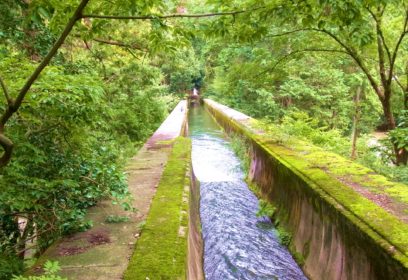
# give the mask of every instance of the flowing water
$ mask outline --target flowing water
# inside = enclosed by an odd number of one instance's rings
[[[276,231],[267,217],[258,218],[256,214],[258,207],[258,199],[248,188],[244,180],[245,176],[240,166],[240,162],[232,150],[228,141],[219,127],[208,113],[201,107],[194,107],[190,109],[189,122],[190,137],[192,138],[192,154],[193,168],[196,176],[200,182],[200,212],[204,245],[204,270],[206,278],[211,280],[242,279],[281,279],[296,280],[307,279],[286,248],[279,243]]]

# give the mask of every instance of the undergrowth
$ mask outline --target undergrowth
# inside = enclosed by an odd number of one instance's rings
[[[272,205],[266,201],[262,199],[260,199],[259,202],[259,208],[256,214],[257,217],[264,217],[262,216],[272,217],[274,214],[276,210],[276,208]]]
[[[57,274],[61,269],[59,264],[56,260],[55,262],[51,261],[47,261],[44,265],[43,270],[44,270],[44,274],[43,275],[35,276],[27,276],[29,277],[21,276],[15,276],[11,279],[13,280],[67,280],[67,278],[64,278],[57,275]]]
[[[232,148],[236,155],[239,159],[240,160],[242,169],[245,174],[248,174],[250,166],[250,156],[249,147],[245,139],[237,134],[231,134],[230,137],[231,141],[230,142]]]

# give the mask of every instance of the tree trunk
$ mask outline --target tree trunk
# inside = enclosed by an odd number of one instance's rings
[[[357,88],[356,94],[354,100],[355,109],[355,113],[353,119],[353,123],[352,140],[352,144],[351,159],[356,159],[357,155],[357,148],[356,150],[357,143],[358,133],[359,135],[358,123],[360,119],[360,97],[362,89],[362,85]]]
[[[386,130],[391,130],[396,128],[396,125],[394,116],[392,111],[391,108],[390,98],[389,97],[385,97],[384,100],[381,100],[384,116],[385,120],[385,124]]]
[[[396,165],[407,165],[408,161],[408,152],[405,148],[399,149],[394,145],[394,149],[396,152]]]
[[[396,124],[394,116],[391,109],[390,96],[391,89],[387,89],[390,90],[385,92],[385,98],[381,101],[383,109],[383,111],[386,123],[385,122],[387,131],[388,130],[392,130],[396,128]],[[393,143],[393,147],[395,155],[395,164],[398,165],[407,165],[408,159],[408,152],[406,149],[402,148],[398,148],[398,147],[397,143]]]

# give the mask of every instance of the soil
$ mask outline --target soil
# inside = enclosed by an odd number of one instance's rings
[[[83,253],[89,248],[87,247],[82,247],[75,246],[71,247],[62,247],[58,249],[58,255],[61,256],[69,256]]]
[[[99,230],[86,232],[71,236],[67,238],[67,242],[61,243],[57,248],[57,256],[68,256],[80,254],[85,252],[91,248],[95,246],[106,244],[110,243],[111,241],[109,234],[106,230],[98,229]],[[82,240],[82,241],[86,240],[88,244],[83,246],[79,246],[75,244],[77,240]],[[72,245],[69,243],[74,243]]]

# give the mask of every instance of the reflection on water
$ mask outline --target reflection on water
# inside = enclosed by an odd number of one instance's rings
[[[290,280],[307,279],[285,247],[279,244],[274,228],[269,219],[265,217],[259,218],[255,216],[258,209],[258,201],[256,197],[248,188],[243,180],[244,175],[240,167],[240,162],[231,149],[228,140],[224,138],[223,132],[202,107],[191,108],[189,119],[189,128],[193,146],[192,153],[193,167],[195,174],[200,182],[200,213],[202,225],[202,231],[204,242],[204,268],[206,279],[222,280],[227,279],[286,279]]]

